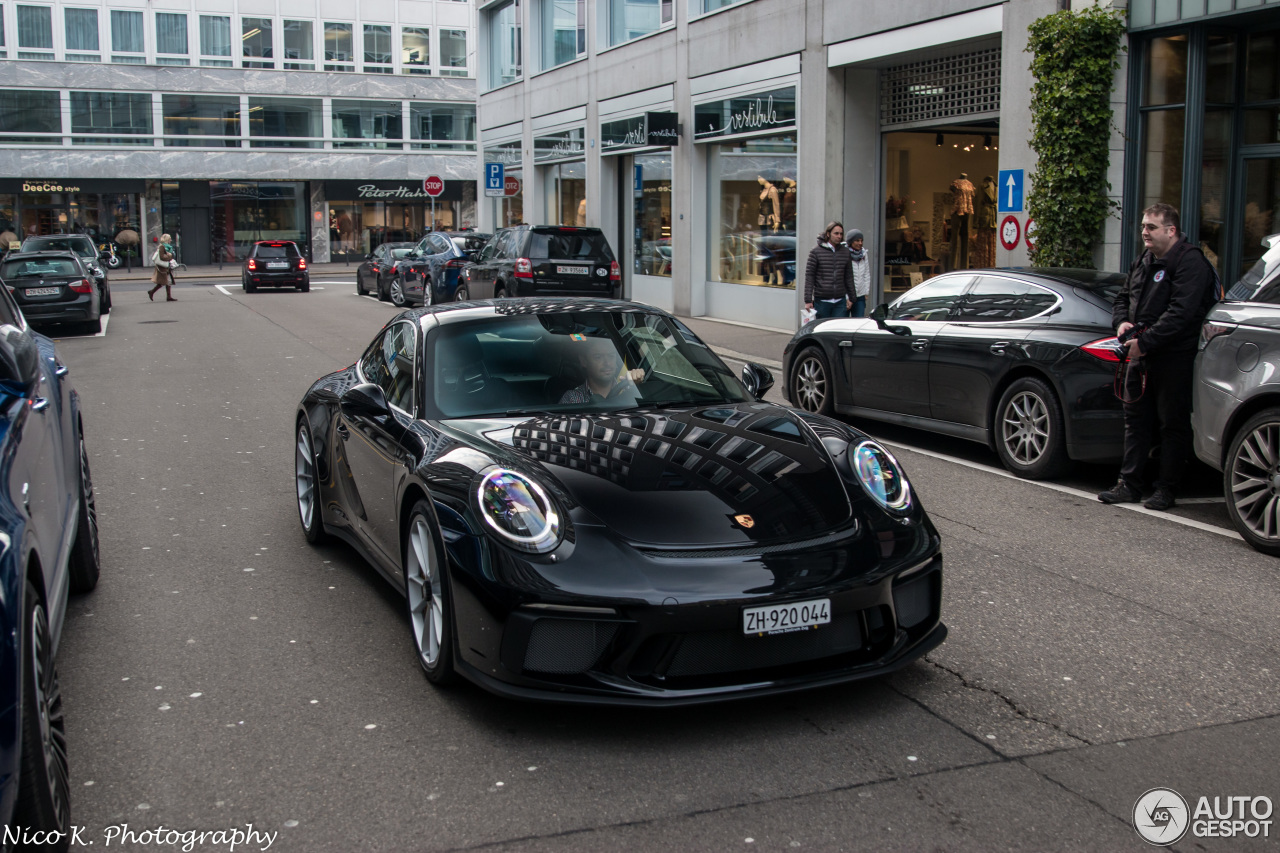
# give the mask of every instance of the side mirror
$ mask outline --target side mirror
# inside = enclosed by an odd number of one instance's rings
[[[898,336],[909,336],[912,332],[908,327],[900,326],[890,326],[885,322],[888,315],[888,304],[882,303],[871,312],[870,316],[875,322],[878,328]]]
[[[365,383],[353,387],[344,392],[340,399],[340,406],[343,413],[350,417],[365,417],[376,418],[390,415],[390,409],[381,386],[371,383]]]
[[[34,382],[38,375],[39,352],[34,339],[16,326],[6,324],[0,327],[0,381],[6,381],[25,387]]]
[[[742,372],[742,382],[750,394],[757,400],[761,400],[774,384],[774,378],[772,374],[765,366],[752,362],[747,362],[744,366]]]

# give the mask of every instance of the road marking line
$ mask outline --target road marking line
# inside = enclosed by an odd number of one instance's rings
[[[922,449],[881,438],[877,438],[882,442],[892,447],[989,473],[1026,484],[1040,487],[1081,498],[1100,506],[1108,506],[1135,512],[1179,524],[1196,529],[1243,541],[1243,539],[1236,531],[1160,511],[1150,510],[1138,504],[1123,503],[1106,505],[1097,500],[1096,494],[1071,487],[1053,483],[1020,478],[1004,470],[980,463],[973,462],[948,455]],[[1186,504],[1196,499],[1189,499]]]
[[[233,294],[228,290],[227,286],[220,284],[216,284],[215,287],[217,289],[227,296],[232,296]]]
[[[109,313],[105,315],[101,315],[101,327],[99,332],[94,335],[96,337],[104,337],[106,334],[111,315]]]

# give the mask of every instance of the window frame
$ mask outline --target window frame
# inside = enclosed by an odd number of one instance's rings
[[[329,21],[321,19],[323,24],[321,34],[323,41],[323,70],[344,73],[354,73],[357,69],[355,45],[355,23],[348,21]],[[329,42],[329,35],[331,31],[335,33],[345,33],[348,40],[349,54],[350,58],[346,60],[330,59]]]
[[[519,82],[525,78],[523,48],[524,22],[522,18],[521,0],[507,0],[483,11],[481,31],[489,48],[488,53],[489,60],[484,70],[484,91],[490,91]],[[507,70],[498,64],[507,57],[492,49],[499,34],[496,19],[507,10],[512,10],[513,21],[508,33],[500,34],[513,36],[511,43],[511,77],[507,80],[495,74],[495,70]]]
[[[432,75],[432,31],[438,28],[426,26],[410,26],[400,25],[400,66],[402,74]],[[424,60],[419,62],[410,62],[408,58],[409,49],[406,45],[405,36],[410,33],[421,34],[426,46],[426,56]]]
[[[246,69],[275,70],[276,66],[275,47],[275,19],[273,15],[268,17],[243,15],[239,17],[241,36],[240,67]],[[256,27],[259,37],[264,34],[267,36],[267,45],[262,49],[266,52],[259,54],[250,54],[245,52],[251,48],[246,42],[248,35],[251,31],[245,29],[252,22],[260,22]],[[260,23],[265,23],[267,27],[262,27]]]
[[[437,27],[437,67],[439,76],[446,77],[465,77],[470,76],[470,70],[467,40],[469,31],[465,28],[447,27]],[[444,46],[446,33],[462,33],[463,50],[462,55],[463,65],[459,66],[445,63],[446,53]],[[452,40],[456,36],[448,36]]]
[[[191,39],[189,13],[158,10],[154,12],[153,23],[155,27],[155,65],[190,65],[191,49]],[[163,15],[183,18],[183,25],[184,51],[180,53],[169,51],[161,51],[161,33],[160,20]],[[167,59],[172,61],[163,61]]]
[[[382,23],[362,23],[362,47],[360,67],[361,73],[390,74],[394,73],[396,60],[395,54],[394,25]],[[377,56],[382,54],[376,50],[379,35],[385,35],[387,50],[385,54],[387,58],[385,63],[373,61],[368,58],[372,55]],[[375,39],[374,44],[375,50],[371,53],[369,49],[369,40],[372,35]],[[380,34],[379,30],[386,31]]]
[[[201,67],[234,67],[235,63],[231,33],[231,15],[216,15],[200,13],[197,22],[199,45],[198,61]],[[205,51],[205,19],[212,21],[222,20],[226,27],[226,43],[227,53],[223,54],[209,53]],[[209,27],[212,34],[213,25]]]
[[[109,9],[110,33],[110,42],[109,63],[114,64],[127,64],[134,65],[147,63],[146,17],[142,10],[122,9]],[[142,40],[141,49],[137,51],[129,50],[117,47],[117,20],[125,21],[127,16],[137,16],[127,20],[137,20],[139,24],[137,28]]]
[[[316,71],[316,46],[315,19],[305,18],[282,18],[281,23],[282,70],[297,71]],[[297,48],[306,47],[310,55],[305,57],[291,57],[289,35],[291,31],[300,32],[305,28],[309,28],[306,38],[300,38]]]
[[[559,68],[585,58],[587,54],[587,44],[586,31],[587,23],[586,0],[537,0],[536,10],[538,69],[539,73]],[[555,8],[558,3],[572,3],[574,11],[574,55],[561,61],[555,61],[556,33],[564,31],[555,29]]]
[[[25,3],[27,4],[14,4],[17,21],[17,47],[16,58],[21,60],[46,61],[55,59],[55,37],[52,18],[53,7],[44,5]],[[47,37],[48,45],[38,44],[24,44],[21,16],[24,11],[33,12],[47,12]]]
[[[98,7],[63,6],[63,55],[64,61],[73,62],[102,62],[102,39],[101,18]],[[70,48],[70,21],[67,16],[73,13],[92,13],[94,24],[94,40],[97,47],[91,48]],[[4,51],[0,49],[0,58],[4,57]]]
[[[597,41],[597,52],[601,52],[651,36],[669,29],[675,29],[674,0],[654,0],[658,14],[658,25],[654,28],[638,35],[613,41],[612,36],[614,25],[614,5],[620,0],[598,0],[597,9],[598,26]]]

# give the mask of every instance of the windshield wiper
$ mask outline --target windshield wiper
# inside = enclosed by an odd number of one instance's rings
[[[564,414],[566,412],[557,412],[549,410],[545,408],[517,408],[507,410],[504,414],[505,417],[513,417],[530,415],[549,416],[547,417]]]

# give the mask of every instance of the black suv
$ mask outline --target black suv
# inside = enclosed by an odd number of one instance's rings
[[[58,251],[71,251],[77,254],[82,264],[98,282],[102,295],[102,313],[109,313],[111,305],[111,296],[105,270],[100,260],[96,245],[92,238],[83,234],[57,234],[27,237],[22,243],[21,252]]]
[[[77,254],[71,251],[23,252],[10,252],[0,264],[0,278],[14,297],[28,322],[34,325],[46,323],[76,323],[82,333],[97,334],[101,329],[101,316],[104,312],[102,291]]]
[[[246,258],[242,272],[242,288],[247,293],[253,293],[260,287],[280,287],[291,286],[302,292],[309,292],[309,274],[307,262],[293,241],[256,241]]]
[[[561,226],[526,226],[500,229],[475,259],[463,268],[463,283],[471,299],[555,295],[617,297],[621,291],[620,268],[602,231],[597,228]]]

